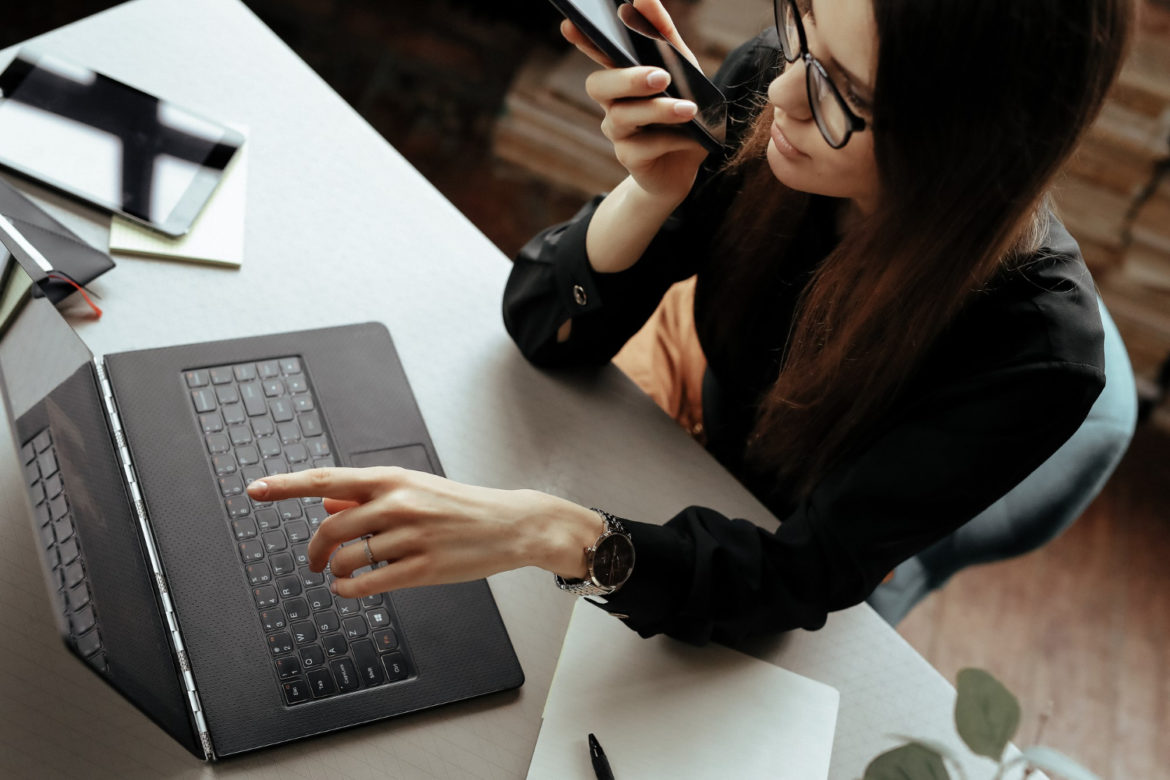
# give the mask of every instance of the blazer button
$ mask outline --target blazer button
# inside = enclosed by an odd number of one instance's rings
[[[581,306],[587,305],[587,296],[584,288],[580,285],[574,285],[573,290],[573,296],[576,303]]]

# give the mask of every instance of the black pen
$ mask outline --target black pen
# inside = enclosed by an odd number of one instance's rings
[[[597,780],[614,780],[614,776],[611,769],[606,755],[599,742],[593,733],[588,733],[588,740],[591,760]]]

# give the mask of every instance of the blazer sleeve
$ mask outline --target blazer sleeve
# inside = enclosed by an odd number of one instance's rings
[[[662,526],[630,521],[637,562],[630,580],[602,606],[627,617],[627,624],[645,637],[661,632],[691,643],[731,642],[756,633],[823,627],[828,613],[860,603],[901,562],[955,530],[1007,492],[1051,455],[1077,429],[1104,385],[1103,373],[1095,366],[1047,365],[1001,369],[937,392],[919,404],[847,464],[830,474],[772,533],[744,519],[730,519],[709,508],[689,507]]]
[[[714,155],[706,160],[688,198],[669,218],[638,261],[628,269],[615,273],[595,273],[586,254],[585,241],[591,219],[605,196],[595,197],[567,222],[548,228],[529,241],[518,253],[506,285],[503,302],[503,319],[507,330],[528,360],[543,366],[606,364],[650,316],[671,284],[695,274],[698,254],[707,248],[723,214],[717,197],[704,197],[705,186],[722,167],[723,159]],[[729,100],[730,144],[745,126],[752,109],[752,96],[757,94],[775,58],[774,33],[759,36],[733,51],[713,79]],[[556,331],[569,319],[573,321],[570,337],[564,342],[556,342]]]

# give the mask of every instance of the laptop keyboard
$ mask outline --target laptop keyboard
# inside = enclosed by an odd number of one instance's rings
[[[388,593],[356,599],[337,598],[329,591],[327,575],[309,571],[307,549],[312,534],[327,515],[320,498],[293,499],[272,503],[253,502],[243,490],[248,483],[268,475],[336,465],[302,361],[295,356],[254,363],[242,363],[188,371],[183,375],[206,447],[207,457],[223,498],[229,527],[236,543],[245,582],[251,594],[285,703],[289,706],[407,679],[414,674],[396,614]]]
[[[60,612],[65,618],[69,633],[69,641],[79,654],[96,669],[104,671],[107,666],[104,649],[97,623],[92,593],[77,535],[70,504],[67,497],[50,431],[47,427],[22,446],[21,453],[26,480],[34,506],[42,549],[56,587],[55,594]]]

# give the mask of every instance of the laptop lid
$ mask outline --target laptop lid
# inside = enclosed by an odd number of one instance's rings
[[[146,533],[136,519],[91,352],[43,294],[34,277],[45,278],[39,263],[29,266],[0,249],[0,393],[11,441],[25,475],[26,497],[18,499],[32,524],[57,625],[68,649],[196,756],[205,757],[188,703],[182,671],[171,642],[172,632],[155,588]],[[24,256],[25,250],[0,228],[0,241]]]

